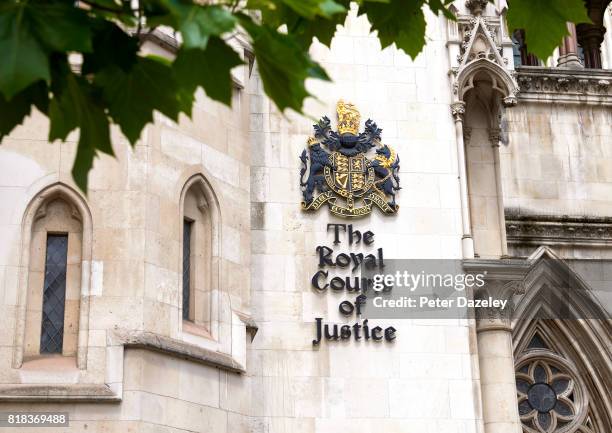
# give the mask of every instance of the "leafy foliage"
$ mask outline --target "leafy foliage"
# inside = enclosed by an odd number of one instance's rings
[[[515,30],[521,28],[526,30],[528,50],[541,59],[546,59],[559,44],[563,37],[569,34],[566,22],[583,23],[590,21],[583,2],[574,0],[512,0],[512,6],[507,13],[508,27]]]
[[[227,105],[231,104],[231,86],[232,80],[230,72],[232,68],[241,64],[242,62],[238,54],[218,37],[212,37],[208,43],[206,49],[193,49],[181,48],[173,65],[174,73],[176,77],[191,95],[200,85],[209,97]]]
[[[372,25],[372,29],[378,31],[378,36],[383,48],[395,43],[397,47],[403,50],[409,55],[414,58],[419,54],[425,43],[425,30],[426,24],[423,9],[423,1],[406,2],[402,0],[389,0],[389,3],[369,2],[364,2],[361,11],[367,15]]]
[[[93,164],[93,160],[97,150],[113,155],[113,151],[110,141],[108,120],[104,108],[95,97],[94,90],[84,78],[78,76],[71,72],[67,72],[64,85],[56,97],[51,100],[48,112],[51,123],[49,135],[50,140],[60,139],[65,140],[70,132],[80,127],[80,136],[76,159],[72,172],[73,177],[77,184],[86,186],[88,173]]]
[[[304,83],[307,78],[330,80],[325,70],[309,56],[308,50],[314,38],[329,46],[338,26],[343,24],[351,7],[350,0],[223,0],[212,2],[193,0],[89,0],[0,0],[0,51],[3,55],[0,65],[0,139],[24,120],[34,107],[50,118],[49,140],[66,140],[71,131],[80,130],[78,148],[73,170],[73,177],[78,186],[86,190],[88,173],[98,152],[113,154],[109,131],[111,124],[117,124],[132,145],[138,140],[144,127],[153,120],[153,113],[157,111],[176,121],[180,113],[191,114],[195,91],[200,86],[211,99],[230,105],[232,93],[231,69],[244,63],[231,41],[236,33],[250,40],[266,94],[281,110],[292,109],[300,112],[305,98],[309,96]],[[448,7],[452,0],[356,0],[358,14],[366,14],[383,47],[394,44],[412,57],[418,56],[425,44],[426,11],[455,19]],[[582,0],[513,0],[508,16],[509,27],[526,29],[530,51],[543,58],[550,53],[566,33],[565,21],[588,22]],[[181,45],[173,60],[144,55],[140,49],[145,34],[158,26],[166,26],[178,34]],[[78,53],[83,60],[79,67],[71,67],[68,57]]]

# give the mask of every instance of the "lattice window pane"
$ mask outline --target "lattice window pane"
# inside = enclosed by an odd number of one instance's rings
[[[67,264],[67,257],[68,235],[47,235],[45,271],[44,285],[43,290],[43,301],[41,331],[40,350],[41,353],[62,353],[63,343],[64,318]]]
[[[191,236],[193,223],[190,221],[184,220],[183,243],[183,289],[182,316],[184,320],[189,320],[190,295],[191,279]]]

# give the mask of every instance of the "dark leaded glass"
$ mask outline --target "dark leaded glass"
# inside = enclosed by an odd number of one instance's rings
[[[192,222],[186,220],[184,221],[183,242],[183,289],[182,316],[184,320],[189,320],[190,293],[191,259],[191,242]]]
[[[521,61],[520,44],[513,35],[512,40],[513,54],[514,60],[514,64],[515,66],[519,66],[521,65]]]
[[[46,249],[45,275],[44,282],[40,350],[41,353],[62,353],[64,320],[66,281],[68,235],[48,235]]]
[[[542,366],[538,364],[535,368],[534,371],[534,379],[536,383],[542,382],[545,383],[547,382],[547,375],[546,371]]]
[[[555,407],[555,411],[559,413],[560,415],[565,416],[571,416],[573,415],[573,411],[571,407],[567,404],[564,402],[560,400],[559,399],[556,403]]]
[[[533,411],[533,409],[527,400],[523,400],[520,404],[519,402],[519,413],[522,417],[522,415],[526,415]]]
[[[550,427],[552,420],[552,416],[548,413],[538,413],[537,419],[539,424],[542,428],[542,429],[546,430]]]
[[[542,339],[539,334],[535,333],[528,346],[528,348],[533,349],[548,349],[547,345],[546,345]]]
[[[541,413],[546,413],[550,411],[554,408],[557,401],[557,397],[553,389],[547,383],[537,383],[531,386],[527,394],[530,405]]]
[[[552,382],[552,387],[557,395],[562,393],[566,391],[568,388],[570,383],[569,379],[561,378],[562,379],[557,379]]]
[[[516,384],[518,391],[523,392],[521,393],[526,394],[528,392],[530,385],[528,382],[522,379],[517,378],[516,380]]]

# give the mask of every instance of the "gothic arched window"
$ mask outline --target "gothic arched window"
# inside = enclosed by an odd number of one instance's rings
[[[65,185],[55,184],[43,190],[32,200],[24,215],[22,264],[24,275],[18,313],[20,325],[16,330],[16,350],[13,364],[17,369],[25,361],[50,355],[59,355],[76,358],[78,368],[86,368],[86,355],[88,320],[88,299],[83,289],[88,290],[92,238],[91,215],[80,195]],[[84,289],[81,282],[87,283]]]
[[[593,383],[587,370],[580,361],[574,361],[570,355],[571,351],[567,350],[565,337],[552,319],[536,321],[531,332],[526,333],[527,340],[519,344],[520,353],[515,361],[518,410],[524,433],[606,433],[602,425],[609,422],[607,415],[602,408],[602,395]]]
[[[597,260],[563,261],[547,248],[541,247],[529,257],[533,264],[523,283],[525,288],[515,295],[515,309],[513,315],[513,343],[518,410],[524,433],[612,433],[612,398],[608,389],[612,379],[612,369],[610,363],[612,352],[612,325],[609,319],[609,312],[601,305],[600,293],[589,286],[589,275],[595,275],[612,264]]]
[[[217,256],[216,245],[217,237],[217,205],[209,185],[202,176],[195,176],[185,185],[182,201],[182,224],[181,233],[182,245],[180,305],[182,319],[187,328],[197,331],[198,329],[211,332],[211,323],[213,319],[213,288],[217,277],[214,268]]]

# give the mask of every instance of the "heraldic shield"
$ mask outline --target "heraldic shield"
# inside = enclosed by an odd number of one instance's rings
[[[396,191],[400,189],[399,182],[399,158],[396,153],[390,146],[382,144],[380,140],[381,129],[371,120],[366,121],[364,133],[358,133],[360,118],[359,112],[352,104],[339,101],[337,105],[338,123],[338,132],[332,131],[329,118],[323,117],[314,127],[315,133],[308,141],[308,148],[303,151],[300,157],[302,164],[300,178],[303,197],[302,208],[307,211],[317,211],[323,204],[327,204],[331,212],[339,216],[357,217],[369,214],[375,205],[385,214],[395,214],[400,207],[396,204]],[[371,148],[376,148],[374,158],[368,158],[367,153]],[[309,175],[304,179],[307,171]]]

